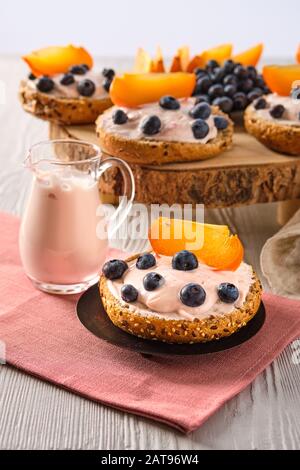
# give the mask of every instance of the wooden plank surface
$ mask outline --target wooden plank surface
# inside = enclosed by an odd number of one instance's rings
[[[165,203],[171,205],[175,203],[186,204],[204,203],[207,208],[217,208],[283,201],[300,198],[300,158],[287,156],[271,151],[247,133],[240,127],[236,127],[234,135],[233,148],[215,157],[204,161],[167,164],[158,166],[130,164],[136,180],[136,201],[147,204]],[[98,144],[97,137],[95,133],[95,126],[61,126],[50,124],[50,134],[52,138],[64,138],[68,137]],[[124,192],[118,172],[114,171],[104,176],[100,185],[101,192],[117,198]]]
[[[293,346],[291,344],[279,358],[244,391],[226,404],[197,431],[187,437],[165,426],[99,405],[6,366],[0,365],[0,449],[189,449],[299,449],[300,435],[300,402],[299,398],[300,366],[292,363]],[[21,163],[29,146],[37,141],[47,138],[48,125],[22,112],[16,97],[17,83],[26,69],[13,57],[0,57],[0,76],[6,86],[6,99],[4,104],[0,104],[1,143],[0,148],[0,209],[20,215],[23,211],[30,183],[29,175],[23,169]],[[266,239],[278,230],[276,219],[276,204],[271,203],[239,208],[206,211],[206,221],[214,223],[225,223],[240,234],[246,249],[246,260],[254,265],[260,276],[259,259],[260,250]],[[143,249],[133,241],[122,247],[133,251]],[[115,62],[106,60],[99,63],[108,66],[115,66]]]

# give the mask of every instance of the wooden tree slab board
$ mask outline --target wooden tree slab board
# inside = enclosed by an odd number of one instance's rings
[[[169,204],[202,203],[208,208],[229,207],[278,201],[283,201],[300,198],[300,158],[282,155],[269,150],[239,127],[234,134],[234,145],[232,149],[214,158],[204,161],[185,163],[167,164],[159,166],[131,165],[136,180],[136,201],[144,203],[165,203]],[[94,126],[71,126],[65,127],[50,123],[50,138],[70,138],[84,140],[98,144]],[[117,169],[113,170],[104,175],[100,183],[100,191],[108,200],[115,201],[122,192],[122,179]]]

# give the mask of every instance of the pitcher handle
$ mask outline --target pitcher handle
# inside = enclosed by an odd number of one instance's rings
[[[133,202],[135,194],[135,184],[134,177],[132,171],[130,167],[127,163],[120,159],[112,157],[108,157],[102,162],[100,164],[98,168],[98,178],[107,170],[110,168],[115,167],[119,169],[122,175],[124,183],[124,192],[123,196],[126,196],[126,198],[122,197],[119,206],[110,219],[111,224],[116,220],[119,222],[111,229],[109,229],[108,234],[109,238],[112,238],[118,230],[128,215],[132,207]]]

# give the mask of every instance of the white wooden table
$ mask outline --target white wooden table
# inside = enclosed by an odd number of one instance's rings
[[[0,449],[7,449],[293,449],[300,448],[300,365],[294,365],[291,360],[293,349],[291,344],[279,358],[244,391],[226,404],[197,431],[187,437],[165,426],[94,403],[4,365],[0,366]],[[26,150],[32,144],[47,137],[48,125],[24,113],[17,100],[17,85],[26,69],[16,57],[0,57],[0,80],[4,81],[6,89],[6,99],[4,104],[0,102],[0,210],[22,215],[31,177],[21,166]],[[227,224],[241,236],[246,248],[246,260],[253,264],[262,279],[259,264],[259,253],[264,241],[278,230],[275,204],[232,209],[207,211],[205,221]],[[124,68],[128,62],[124,59],[119,61],[101,61],[107,66],[121,63]],[[135,249],[132,243],[127,249]]]

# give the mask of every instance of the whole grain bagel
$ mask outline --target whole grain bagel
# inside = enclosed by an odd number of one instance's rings
[[[41,119],[42,119],[65,125],[90,124],[94,123],[99,115],[105,110],[112,106],[109,96],[101,98],[88,98],[84,97],[72,98],[62,98],[41,92],[30,87],[26,80],[22,80],[19,89],[19,97],[22,105],[25,111],[30,113]]]
[[[217,136],[207,143],[167,141],[143,138],[141,139],[128,139],[119,134],[108,132],[103,125],[103,120],[101,115],[96,122],[96,132],[99,139],[100,146],[104,152],[116,157],[121,158],[130,163],[137,164],[152,164],[159,165],[172,162],[178,162],[203,160],[211,158],[223,152],[231,147],[233,134],[233,123],[227,115],[222,112],[219,108],[212,106],[212,110],[213,114],[225,117],[230,125],[224,130],[219,130]]]
[[[247,324],[256,314],[260,306],[262,289],[260,282],[255,272],[253,271],[252,283],[250,287],[244,303],[241,307],[235,308],[230,312],[223,315],[211,315],[203,319],[184,320],[176,320],[163,318],[163,315],[158,316],[144,315],[138,313],[130,308],[130,304],[126,303],[114,296],[108,286],[106,278],[102,275],[99,282],[99,287],[101,299],[107,314],[114,325],[131,334],[145,339],[158,340],[170,343],[190,343],[190,344],[215,340],[231,335]],[[140,255],[136,255],[126,260],[129,263],[135,259]]]
[[[278,152],[294,156],[300,156],[300,126],[294,125],[284,125],[282,123],[261,118],[257,113],[253,105],[249,105],[246,110],[244,116],[245,129],[267,147]]]

